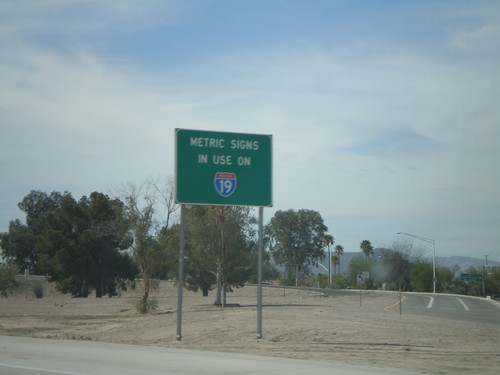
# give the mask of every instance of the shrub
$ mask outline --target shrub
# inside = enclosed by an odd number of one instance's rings
[[[39,281],[34,284],[32,289],[34,294],[36,298],[43,298],[44,294],[43,283]]]
[[[295,286],[296,283],[295,276],[292,272],[287,272],[284,276],[284,277],[278,279],[279,285],[282,286]]]
[[[155,312],[158,306],[158,300],[153,297],[149,297],[145,305],[142,298],[136,301],[134,304],[136,311],[142,314],[151,313]]]

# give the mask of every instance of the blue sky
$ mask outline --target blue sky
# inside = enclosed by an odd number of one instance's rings
[[[306,208],[319,211],[330,231],[346,251],[358,251],[361,240],[368,239],[377,247],[392,245],[400,231],[436,239],[436,255],[463,255],[500,260],[500,180],[498,169],[500,162],[500,1],[283,1],[61,1],[0,1],[0,231],[6,231],[10,220],[23,217],[16,204],[32,189],[47,191],[69,191],[77,198],[97,190],[112,194],[127,182],[140,183],[152,176],[174,176],[174,128],[181,128],[266,134],[273,134],[274,207],[265,211],[265,222],[278,210]],[[414,243],[430,252],[426,243]]]

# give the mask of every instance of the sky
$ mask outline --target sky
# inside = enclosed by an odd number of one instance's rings
[[[435,240],[436,257],[457,255],[500,260],[500,4],[497,0],[360,1],[356,0],[259,0],[251,1],[173,0],[155,1],[101,0],[0,0],[0,233],[8,230],[10,220],[25,217],[16,205],[32,190],[69,192],[77,199],[94,191],[111,194],[128,182],[139,184],[150,178],[174,176],[175,128],[273,135],[273,207],[264,209],[264,224],[279,210],[308,209],[319,211],[335,241],[347,251],[360,251],[359,242],[368,240],[376,247],[389,247],[398,239],[412,239],[430,255],[432,244],[396,233],[403,232]]]

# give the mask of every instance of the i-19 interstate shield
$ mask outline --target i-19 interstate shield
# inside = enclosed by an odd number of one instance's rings
[[[214,179],[214,183],[216,191],[223,197],[227,197],[233,194],[236,189],[237,181],[236,174],[227,172],[217,172]]]

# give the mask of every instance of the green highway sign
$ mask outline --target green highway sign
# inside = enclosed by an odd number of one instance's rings
[[[176,175],[175,180],[176,202],[183,204],[198,204],[240,206],[272,206],[272,135],[267,135],[176,129]]]
[[[483,279],[481,274],[473,273],[461,273],[461,280],[464,281],[482,281],[482,279]]]

